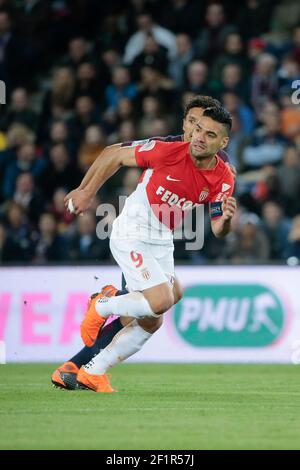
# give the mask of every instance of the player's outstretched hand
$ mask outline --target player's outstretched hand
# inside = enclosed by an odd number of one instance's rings
[[[74,212],[77,216],[81,214],[91,206],[93,200],[93,196],[90,191],[89,191],[85,189],[75,189],[69,193],[65,196],[64,201],[66,208],[69,208],[68,204],[70,199],[72,200],[73,208],[74,208]]]
[[[236,207],[236,199],[233,197],[224,197],[222,204],[222,210],[223,214],[222,217],[224,221],[231,220],[233,217],[235,213]]]

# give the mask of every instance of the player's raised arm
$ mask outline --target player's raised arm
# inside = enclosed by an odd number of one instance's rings
[[[98,169],[101,164],[104,151],[100,153],[100,154],[93,163],[88,170],[85,175],[80,185],[77,189],[84,189],[90,181]],[[104,149],[105,150],[112,149],[115,153],[121,146],[121,144],[116,144],[109,146]]]
[[[65,204],[68,205],[69,199],[72,199],[75,212],[78,215],[90,207],[94,197],[97,192],[108,179],[122,166],[137,166],[134,147],[122,147],[119,145],[106,147],[90,168],[82,181],[79,187],[69,193],[65,198]]]

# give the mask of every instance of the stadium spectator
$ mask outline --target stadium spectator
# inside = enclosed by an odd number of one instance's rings
[[[77,98],[75,104],[75,112],[73,117],[70,121],[69,125],[71,130],[71,135],[77,145],[79,145],[83,138],[87,128],[92,125],[97,125],[101,124],[101,118],[99,110],[94,100],[89,96],[82,96]]]
[[[9,239],[13,241],[15,245],[19,247],[22,253],[20,253],[22,260],[30,261],[32,257],[32,253],[34,241],[36,235],[33,228],[30,224],[24,208],[20,205],[14,201],[9,201],[6,205],[5,212],[7,220],[7,225],[8,235]]]
[[[278,76],[279,82],[278,81],[279,91],[284,90],[288,88],[293,88],[293,81],[300,79],[300,67],[296,60],[289,54],[287,54],[282,58],[280,67],[279,67],[277,72]]]
[[[27,86],[29,70],[25,66],[26,59],[25,44],[19,36],[18,38],[13,30],[11,13],[8,10],[4,9],[0,11],[0,79],[3,80],[6,85],[6,89],[8,97],[13,89],[18,86]]]
[[[53,145],[59,144],[63,144],[68,150],[73,161],[76,160],[76,146],[73,139],[71,137],[69,128],[65,121],[61,120],[54,120],[50,126],[49,135],[49,139],[48,143],[44,146],[44,150],[47,157],[49,158],[49,152]]]
[[[130,65],[134,60],[142,51],[146,41],[147,35],[151,34],[159,45],[165,47],[168,52],[168,57],[171,61],[176,55],[176,39],[174,34],[167,29],[162,27],[154,22],[150,13],[142,12],[136,18],[138,29],[138,31],[131,36],[125,46],[125,52],[123,60],[126,65]]]
[[[102,87],[100,87],[99,79],[95,65],[91,62],[82,62],[78,67],[76,74],[75,97],[78,97],[84,95],[89,96],[98,103],[103,105],[103,94]]]
[[[46,58],[49,54],[49,49],[51,38],[51,32],[49,29],[50,2],[39,0],[31,1],[33,0],[26,0],[23,2],[19,2],[16,14],[17,31],[26,42],[30,49],[31,61],[31,67],[34,67],[34,71],[37,72],[41,70],[41,66],[49,65]]]
[[[21,87],[14,89],[11,95],[11,101],[9,110],[7,114],[7,118],[5,124],[6,129],[13,124],[18,123],[22,124],[30,129],[35,132],[37,129],[37,115],[32,109],[29,102],[27,90]]]
[[[122,142],[130,142],[135,140],[137,134],[136,133],[136,128],[135,123],[131,120],[124,120],[120,125],[117,133],[110,136],[110,138],[113,143]]]
[[[190,63],[187,68],[186,79],[186,84],[185,88],[193,93],[197,94],[208,95],[212,93],[209,87],[208,78],[208,66],[203,62],[198,60]]]
[[[134,105],[132,101],[128,98],[124,97],[119,100],[117,108],[115,115],[116,119],[116,124],[119,125],[125,120],[135,120],[136,116],[136,110]]]
[[[85,137],[79,151],[78,156],[78,164],[80,169],[85,173],[94,161],[99,155],[106,145],[106,138],[101,127],[96,125],[92,125],[87,128],[85,133]]]
[[[146,37],[144,47],[142,51],[134,60],[131,65],[130,70],[131,68],[133,78],[137,81],[139,74],[139,70],[144,66],[149,66],[159,70],[162,74],[166,73],[168,62],[166,49],[159,45],[151,34],[148,34]]]
[[[63,188],[58,188],[54,191],[52,202],[49,207],[49,212],[54,216],[57,223],[57,227],[58,233],[63,234],[67,231],[70,225],[75,219],[74,215],[65,209],[64,199],[67,193],[67,191]]]
[[[162,25],[177,34],[185,33],[195,38],[198,32],[201,25],[201,19],[203,16],[203,10],[201,2],[193,0],[169,0],[164,6],[162,3],[162,8],[161,17]]]
[[[204,28],[196,39],[195,44],[195,52],[196,56],[210,64],[215,57],[223,50],[223,46],[226,36],[230,33],[236,31],[236,27],[227,23],[226,17],[222,3],[215,2],[208,5],[205,15],[206,28]]]
[[[279,177],[277,168],[273,165],[266,165],[257,171],[249,172],[249,173],[254,175],[256,182],[251,191],[251,195],[256,203],[256,210],[259,214],[261,211],[261,205],[265,202],[271,200],[278,203],[280,206],[284,204],[284,198],[281,191]]]
[[[134,99],[136,97],[137,93],[136,85],[133,83],[131,81],[130,73],[128,69],[124,67],[118,67],[114,69],[112,76],[112,83],[107,87],[105,91],[106,105],[110,110],[114,110],[117,108],[119,101],[122,97],[126,97],[130,99]]]
[[[122,181],[122,185],[118,190],[118,195],[127,197],[135,190],[141,176],[141,170],[138,168],[134,168],[134,167],[126,170]]]
[[[298,1],[292,0],[288,0],[284,2],[277,2],[273,5],[275,9],[272,12],[270,19],[270,27],[273,33],[286,33],[298,24],[300,15],[300,6]]]
[[[75,37],[70,40],[68,46],[68,53],[63,58],[60,65],[63,66],[70,67],[76,71],[83,62],[88,62],[92,59],[92,55],[89,49],[89,45],[87,41],[84,37]]]
[[[56,188],[63,187],[69,190],[80,182],[82,175],[78,168],[72,163],[67,148],[62,144],[55,144],[51,149],[49,153],[50,159],[49,165],[42,181],[42,186],[47,199],[50,201],[53,197]]]
[[[236,113],[232,113],[232,125],[230,139],[228,144],[226,148],[226,152],[230,155],[230,160],[231,164],[235,166],[237,171],[240,172],[242,169],[243,164],[242,161],[242,154],[245,146],[246,146],[248,139],[247,134],[243,130],[240,114]]]
[[[119,52],[123,52],[125,42],[128,36],[124,30],[125,28],[120,27],[120,23],[118,20],[118,16],[114,14],[110,14],[103,18],[100,27],[101,33],[96,35],[95,42],[95,49],[97,53],[108,49],[113,49]]]
[[[259,113],[264,103],[268,100],[273,99],[276,95],[278,91],[278,77],[276,73],[276,68],[277,62],[276,58],[272,54],[264,53],[259,55],[256,62],[254,72],[251,79],[251,102],[253,107],[257,113]]]
[[[268,31],[270,22],[271,14],[274,4],[271,0],[247,0],[245,4],[241,5],[239,8],[236,22],[239,31],[243,38],[247,40],[261,36],[262,34]]]
[[[226,65],[231,64],[237,64],[242,71],[244,78],[248,76],[250,65],[249,60],[243,49],[243,45],[241,37],[238,33],[232,32],[226,36],[224,46],[224,50],[216,58],[213,65],[212,73],[212,77],[217,80],[221,80],[222,71]]]
[[[50,262],[57,262],[62,261],[66,259],[66,247],[64,239],[61,235],[58,234],[57,224],[55,219],[53,215],[49,213],[45,213],[40,216],[39,222],[39,234],[37,239],[34,245],[33,264],[42,264]]]
[[[275,260],[286,259],[288,247],[287,244],[288,235],[290,230],[290,223],[284,216],[283,212],[283,208],[275,202],[269,201],[263,205],[262,210],[262,227],[269,241],[270,249],[269,256],[271,260]]]
[[[72,23],[72,16],[76,10],[77,2],[72,4],[72,9],[69,7],[68,0],[59,0],[61,1],[49,2],[51,10],[47,27],[49,30],[51,43],[49,52],[52,53],[52,59],[56,64],[65,53],[66,55],[68,41],[73,37],[78,36],[79,32],[79,28]]]
[[[27,172],[31,173],[33,177],[37,180],[41,179],[46,167],[46,160],[42,157],[38,157],[36,149],[34,144],[30,143],[25,143],[18,148],[16,152],[16,159],[7,165],[4,175],[3,182],[3,195],[9,199],[13,196],[15,189],[17,177],[22,173]]]
[[[6,169],[16,158],[16,152],[17,148],[25,144],[34,142],[35,138],[34,134],[26,127],[20,124],[12,124],[6,133],[2,135],[3,143],[2,141],[3,146],[0,152],[0,175],[1,185],[4,185],[4,177]],[[4,192],[0,191],[0,202],[4,196]]]
[[[40,193],[36,188],[35,183],[33,177],[31,173],[22,173],[17,177],[16,184],[16,189],[13,196],[13,200],[23,208],[29,220],[35,224],[36,224],[42,211],[44,207],[44,202],[43,197]]]
[[[282,164],[278,168],[278,176],[280,184],[280,189],[284,199],[285,211],[288,216],[293,216],[300,212],[300,158],[299,151],[295,147],[291,146],[287,147],[284,153],[283,160]]]
[[[294,28],[292,37],[293,45],[291,51],[291,53],[294,58],[297,62],[300,68],[300,25]]]
[[[186,70],[189,64],[192,60],[194,55],[192,42],[188,34],[181,33],[176,36],[176,41],[177,49],[176,56],[170,61],[168,71],[169,75],[175,84],[177,89],[183,89],[185,84],[185,76]]]
[[[154,122],[158,119],[164,119],[170,127],[173,121],[171,116],[165,113],[163,113],[162,106],[158,99],[148,94],[143,100],[142,105],[142,116],[139,120],[139,126],[138,135],[142,138],[148,135],[149,131],[152,127]]]
[[[241,67],[237,64],[233,63],[229,63],[223,67],[220,81],[216,80],[211,80],[211,88],[213,91],[213,93],[220,97],[225,93],[231,92],[237,94],[241,99],[246,104],[250,103],[250,95],[249,84],[247,78],[243,79]]]
[[[16,150],[19,147],[25,144],[30,143],[34,143],[36,138],[35,134],[31,130],[25,126],[17,123],[13,123],[9,128],[6,133],[6,149],[12,149]]]
[[[167,119],[158,118],[154,120],[153,120],[150,127],[149,128],[147,134],[142,137],[150,137],[165,136],[171,134],[172,130],[169,125]]]
[[[222,95],[222,103],[231,114],[238,116],[240,124],[241,131],[246,135],[251,136],[254,130],[255,124],[255,116],[253,112],[250,107],[241,100],[238,94],[228,91]]]
[[[288,241],[289,243],[288,248],[287,257],[294,257],[298,258],[299,261],[300,259],[300,215],[297,215],[292,221],[292,226],[288,236]]]
[[[113,70],[118,66],[122,66],[122,57],[119,51],[114,48],[106,48],[99,54],[98,61],[99,63],[98,68],[101,72],[100,71],[100,76],[107,80],[107,85],[110,83]]]
[[[253,213],[246,213],[241,215],[240,220],[240,224],[236,231],[231,234],[226,241],[225,254],[226,258],[233,263],[242,263],[265,262],[269,259],[269,243],[267,237],[259,226],[259,217]]]
[[[243,156],[243,164],[249,168],[258,168],[268,164],[279,164],[282,160],[284,151],[289,142],[280,132],[280,122],[279,113],[271,115],[266,115],[264,119],[264,125],[255,131],[251,144],[244,149]]]
[[[108,259],[109,255],[109,249],[108,240],[100,240],[96,234],[96,219],[94,213],[86,212],[83,216],[77,218],[77,232],[69,241],[69,256],[71,260],[78,261],[104,261]]]
[[[174,84],[167,76],[163,75],[157,70],[151,67],[143,66],[140,72],[140,81],[138,85],[138,94],[137,99],[140,104],[145,96],[150,95],[156,97],[166,109],[172,107],[172,103],[174,99],[175,95]]]
[[[74,105],[75,89],[75,77],[73,73],[71,68],[67,67],[60,67],[55,70],[52,78],[50,90],[45,94],[43,101],[41,117],[41,127],[46,126],[50,119],[53,114],[53,109],[54,107],[62,109],[64,112],[71,111]]]
[[[267,42],[263,39],[259,37],[254,37],[248,41],[248,56],[252,66],[256,63],[258,57],[264,52],[265,52],[267,46]]]
[[[19,245],[8,235],[6,227],[4,223],[0,221],[0,263],[18,262],[22,261],[22,251]]]

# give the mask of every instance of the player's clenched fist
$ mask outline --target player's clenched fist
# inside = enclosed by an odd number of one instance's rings
[[[85,189],[75,189],[66,195],[64,199],[65,205],[70,211],[70,212],[74,212],[75,214],[80,215],[81,214],[91,206],[93,199],[93,194],[89,191]],[[72,210],[70,209],[70,205],[69,200],[73,201],[72,202]]]
[[[222,204],[222,210],[223,214],[222,217],[224,221],[232,219],[235,213],[236,207],[236,199],[233,197],[224,197]]]

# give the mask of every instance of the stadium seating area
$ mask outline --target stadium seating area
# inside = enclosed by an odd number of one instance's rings
[[[196,251],[185,251],[182,242],[176,243],[175,258],[193,263],[243,263],[296,262],[300,255],[300,98],[295,81],[300,80],[300,0],[271,1],[257,0],[216,2],[196,0],[115,0],[108,2],[93,0],[56,1],[38,0],[16,1],[0,0],[0,78],[6,84],[6,104],[0,104],[0,264],[13,263],[45,264],[50,263],[111,262],[107,240],[99,240],[96,234],[96,208],[101,202],[117,204],[118,197],[132,193],[140,176],[140,170],[135,168],[120,171],[101,189],[92,209],[82,217],[75,218],[64,210],[63,200],[66,193],[78,185],[84,173],[106,145],[160,135],[181,134],[183,107],[193,95],[207,94],[219,99],[233,115],[233,128],[227,152],[238,173],[235,193],[239,206],[232,233],[223,242],[214,238],[206,221],[204,249]],[[106,221],[110,225],[115,215],[108,213]]]

